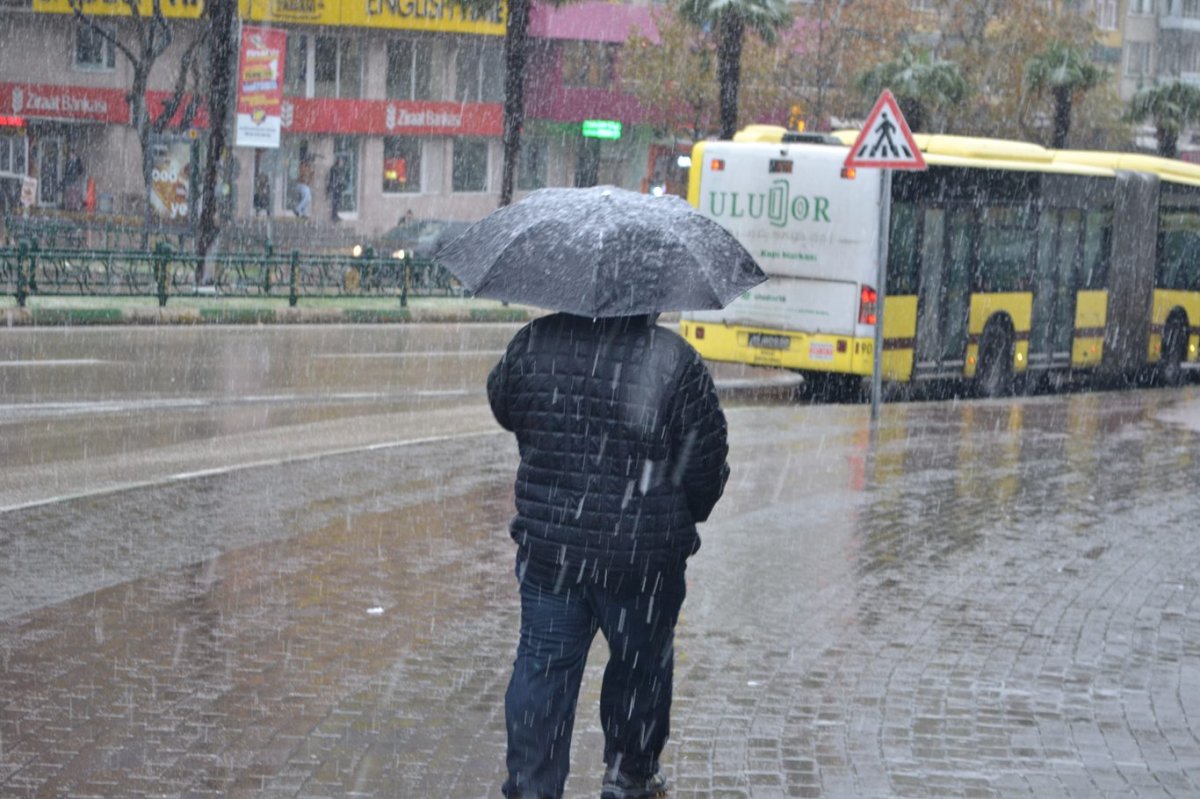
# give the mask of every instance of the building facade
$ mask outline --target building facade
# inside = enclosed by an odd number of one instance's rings
[[[232,147],[222,186],[222,212],[233,218],[296,218],[301,196],[311,196],[310,206],[298,210],[314,220],[374,235],[407,218],[478,219],[498,206],[503,154],[504,8],[489,15],[467,15],[458,5],[432,0],[369,0],[354,3],[331,0],[241,0],[241,26],[269,29],[286,33],[279,147]],[[8,0],[0,9],[5,42],[0,57],[0,210],[14,211],[21,181],[36,180],[36,207],[69,213],[84,210],[138,216],[147,202],[168,222],[196,212],[179,198],[194,197],[207,121],[203,115],[154,139],[155,188],[147,200],[141,177],[141,150],[129,120],[130,63],[108,40],[72,16],[68,0]],[[538,5],[532,17],[526,122],[516,184],[518,194],[544,186],[606,182],[637,189],[644,170],[648,141],[637,102],[618,91],[616,51],[633,24],[651,25],[649,9],[587,1],[560,11]],[[152,70],[146,99],[156,113],[170,94],[188,48],[200,30],[198,0],[168,0],[162,4],[173,39]],[[133,48],[140,20],[118,13],[125,5],[108,0],[86,0],[87,13]],[[582,121],[597,118],[620,124],[620,139],[602,140],[582,136]]]

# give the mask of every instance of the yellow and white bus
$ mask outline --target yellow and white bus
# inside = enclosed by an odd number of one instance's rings
[[[1149,156],[1054,150],[1023,142],[918,133],[915,138],[928,165],[927,171],[893,173],[883,324],[882,376],[892,385],[964,380],[985,395],[1005,394],[1019,382],[1060,382],[1087,374],[1109,381],[1145,380],[1154,375],[1175,383],[1196,364],[1200,314],[1200,166]],[[813,140],[773,127],[753,126],[728,142],[701,142],[694,147],[688,201],[735,233],[771,278],[721,311],[684,314],[680,331],[706,358],[799,370],[815,383],[858,384],[873,371],[882,182],[874,169],[848,173],[842,167],[855,131]]]

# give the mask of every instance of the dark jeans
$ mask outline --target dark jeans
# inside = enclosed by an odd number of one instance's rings
[[[604,763],[633,776],[649,776],[658,769],[658,760],[668,736],[673,674],[673,633],[686,592],[684,564],[646,577],[612,572],[574,584],[570,579],[558,587],[530,579],[522,579],[520,640],[506,699],[508,778],[502,789],[506,797],[561,798],[569,769],[569,752],[579,690],[589,649],[598,628],[609,644],[609,657],[601,688],[600,715],[605,737]]]

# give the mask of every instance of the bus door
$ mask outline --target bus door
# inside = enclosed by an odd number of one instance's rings
[[[915,377],[961,377],[965,357],[975,223],[971,208],[952,207],[946,208],[927,207],[924,211],[923,238],[918,305]]]
[[[1038,255],[1033,290],[1029,364],[1032,370],[1070,367],[1075,315],[1075,291],[1079,271],[1083,229],[1082,212],[1076,209],[1050,209],[1043,210],[1039,225]]]

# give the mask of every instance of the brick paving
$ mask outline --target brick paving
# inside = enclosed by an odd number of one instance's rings
[[[1197,433],[1160,419],[1178,401],[1197,402],[1196,389],[974,402],[889,405],[873,438],[864,407],[730,403],[734,476],[689,568],[689,593],[678,633],[676,705],[664,766],[679,797],[1183,797],[1200,795],[1200,538],[1195,535],[1200,479]],[[507,437],[482,433],[474,438],[337,455],[0,514],[0,557],[29,564],[33,580],[58,585],[65,596],[0,618],[0,797],[499,797],[504,751],[502,704],[517,622],[511,544],[505,533],[515,452]],[[569,797],[598,796],[600,735],[595,711],[603,652],[598,641],[587,673],[576,732]],[[193,536],[207,557],[189,559],[183,546],[130,572],[120,565],[157,536],[172,541]],[[69,588],[79,573],[110,575],[101,587]]]

